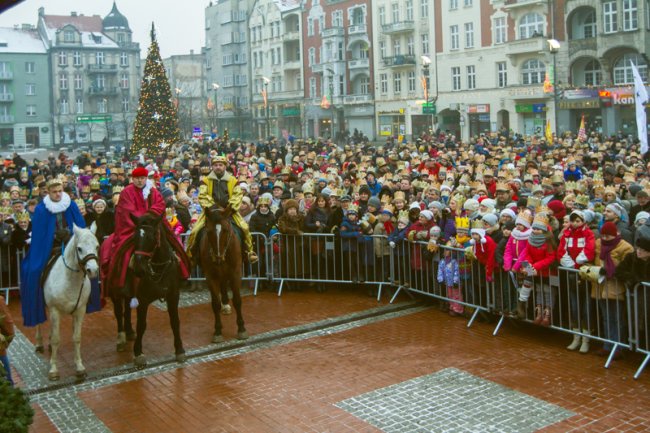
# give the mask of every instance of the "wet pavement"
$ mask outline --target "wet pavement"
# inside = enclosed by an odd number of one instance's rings
[[[182,293],[181,332],[189,360],[182,364],[174,362],[171,332],[164,306],[151,307],[143,348],[150,362],[145,369],[133,369],[131,353],[115,351],[116,330],[110,303],[104,311],[86,316],[83,331],[82,353],[89,376],[84,382],[75,382],[69,317],[63,321],[59,366],[62,379],[58,382],[47,381],[47,358],[34,352],[34,329],[21,329],[9,351],[18,383],[28,392],[36,413],[32,431],[37,432],[382,432],[483,432],[650,431],[650,372],[644,373],[638,381],[631,379],[641,359],[630,353],[604,370],[604,359],[595,355],[598,343],[592,345],[592,354],[582,355],[564,349],[571,337],[556,332],[524,324],[506,323],[496,338],[491,335],[495,324],[474,323],[470,329],[463,318],[453,318],[430,304],[413,302],[403,294],[391,305],[386,297],[378,303],[363,290],[340,284],[321,294],[305,287],[303,291],[284,292],[282,298],[268,291],[243,298],[243,309],[250,340],[236,341],[235,315],[223,316],[225,344],[210,344],[213,322],[208,295],[204,290]],[[18,298],[13,296],[10,308],[17,322],[21,322]]]

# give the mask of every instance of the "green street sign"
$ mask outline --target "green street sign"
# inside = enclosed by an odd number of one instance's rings
[[[84,115],[80,116],[76,116],[76,121],[79,123],[93,123],[108,122],[112,122],[112,116],[110,115]]]
[[[435,104],[431,103],[426,103],[422,105],[422,114],[429,114],[433,115],[437,114],[436,108]]]

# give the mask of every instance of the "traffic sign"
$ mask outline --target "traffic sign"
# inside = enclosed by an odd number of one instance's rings
[[[79,123],[93,123],[108,122],[112,122],[112,116],[110,115],[84,115],[80,116],[76,116],[76,121]]]
[[[433,115],[437,114],[436,107],[435,103],[430,102],[422,104],[422,114],[429,114]]]

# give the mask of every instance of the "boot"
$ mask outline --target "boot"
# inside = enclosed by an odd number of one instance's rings
[[[258,257],[254,251],[250,251],[247,253],[247,257],[249,264],[255,264],[259,259]]]
[[[526,318],[526,310],[527,302],[525,301],[518,301],[517,304],[517,309],[516,314],[517,318],[521,319],[522,320]]]
[[[537,325],[539,325],[542,323],[543,315],[542,305],[537,305],[535,308],[535,317],[533,323]]]
[[[573,339],[570,345],[567,346],[567,349],[572,351],[578,349],[581,343],[581,335],[577,334],[580,330],[581,329],[575,328],[572,329],[576,334],[573,335]]]
[[[579,351],[582,354],[587,354],[589,351],[589,339],[588,335],[590,335],[590,334],[589,330],[583,330],[583,334],[586,336],[582,336],[581,343],[581,345]]]
[[[551,322],[551,311],[549,307],[545,307],[543,311],[543,317],[542,315],[541,325],[546,327],[550,326]]]

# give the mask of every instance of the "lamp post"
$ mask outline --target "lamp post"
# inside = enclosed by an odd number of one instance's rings
[[[271,80],[270,79],[266,77],[262,77],[263,82],[265,91],[264,94],[265,95],[264,100],[265,107],[266,123],[266,134],[267,140],[270,136],[270,107],[268,101],[268,86]]]
[[[330,125],[330,139],[334,140],[334,130],[335,112],[335,108],[333,99],[334,93],[334,78],[335,74],[334,70],[330,69],[331,68],[326,68],[326,70],[329,74],[329,81],[328,88],[330,103],[331,114]]]
[[[212,87],[214,91],[214,128],[216,129],[217,135],[219,130],[218,125],[218,90],[220,88],[219,84],[215,83],[212,83]]]
[[[428,56],[423,55],[421,58],[423,69],[423,76],[422,83],[424,94],[425,105],[431,116],[430,133],[433,134],[434,118],[434,107],[438,97],[431,98],[429,88],[430,88],[429,71],[431,60]],[[427,111],[423,109],[423,114]]]
[[[548,39],[549,49],[553,59],[553,87],[554,109],[554,120],[555,124],[554,126],[556,139],[559,138],[558,113],[558,100],[557,79],[556,56],[559,51],[561,46],[559,41],[555,39]]]

